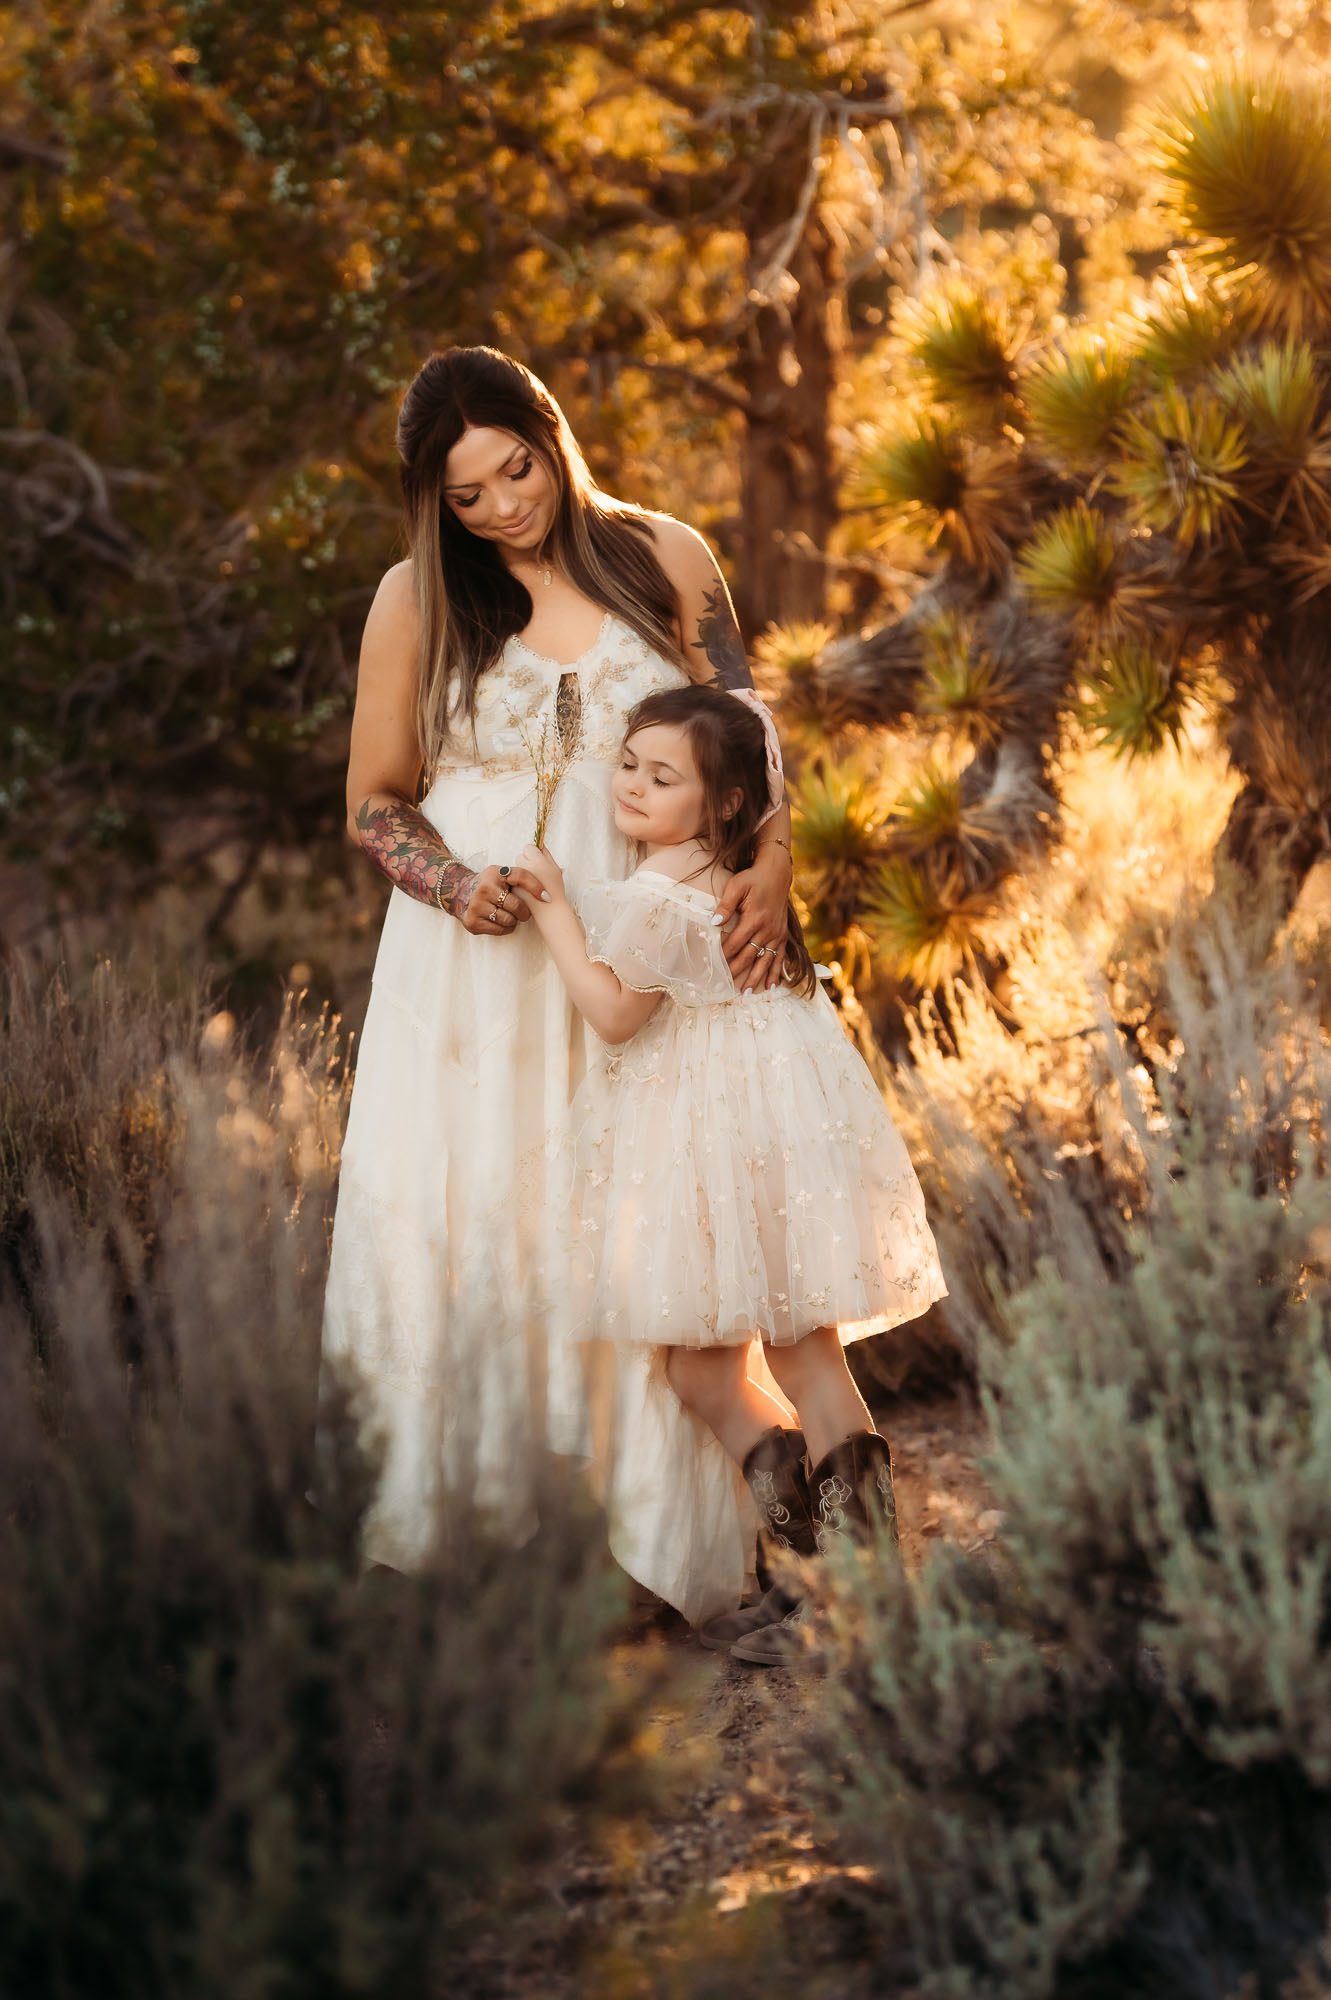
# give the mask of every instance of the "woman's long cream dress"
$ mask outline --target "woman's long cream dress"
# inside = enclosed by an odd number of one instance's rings
[[[424,1555],[440,1490],[462,1490],[523,1534],[531,1522],[531,1482],[541,1448],[593,1459],[616,1557],[631,1575],[696,1621],[738,1601],[753,1517],[736,1474],[710,1433],[684,1410],[645,1351],[616,1355],[612,1395],[592,1421],[580,1350],[561,1342],[541,1296],[550,1261],[549,1220],[563,1207],[544,1162],[559,1156],[577,1086],[609,1053],[576,1013],[532,923],[492,940],[394,889],[380,939],[346,1131],[325,1304],[324,1355],[354,1362],[366,1385],[370,1422],[387,1443],[385,1474],[366,1538],[369,1558],[409,1569]],[[685,675],[610,613],[592,645],[576,663],[552,662],[513,637],[479,685],[474,738],[461,728],[420,806],[454,854],[476,868],[513,858],[535,832],[535,752],[549,761],[561,729],[578,745],[555,796],[544,836],[574,895],[591,879],[626,879],[640,855],[614,826],[609,792],[628,709],[648,693],[683,684]]]

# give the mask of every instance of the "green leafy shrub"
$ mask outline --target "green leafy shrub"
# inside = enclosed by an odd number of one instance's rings
[[[998,1338],[980,1341],[993,1444],[987,1471],[1004,1521],[995,1559],[983,1564],[946,1550],[910,1579],[886,1554],[835,1571],[826,1622],[831,1659],[811,1780],[849,1858],[868,1871],[860,1900],[877,1988],[933,1996],[1178,1995],[1273,1992],[1322,1936],[1331,1874],[1331,1178],[1323,1117],[1331,1089],[1331,1049],[1305,969],[1289,953],[1257,970],[1239,935],[1215,912],[1178,941],[1161,985],[1175,1035],[1150,1074],[1103,1011],[1097,1087],[1085,1108],[1092,1170],[1054,1144],[1032,1140],[1010,1226],[1025,1235],[1029,1281],[993,1289]]]
[[[335,1024],[304,1024],[293,1013],[269,1056],[251,1061],[194,999],[127,1006],[106,966],[88,989],[67,978],[21,990],[6,1024],[7,1130],[23,1139],[8,1161],[10,1275],[0,1308],[0,1992],[52,2000],[432,1994],[457,1989],[449,1969],[481,1914],[522,1916],[532,1872],[577,1803],[583,1828],[640,1795],[642,1704],[654,1697],[650,1671],[620,1689],[604,1641],[623,1607],[598,1520],[568,1492],[543,1488],[540,1530],[519,1550],[502,1543],[460,1498],[445,1508],[432,1561],[414,1576],[362,1571],[361,1528],[376,1491],[377,1452],[361,1438],[355,1384],[318,1376],[318,1331],[342,1087],[331,1054]],[[154,1139],[137,1179],[120,1188],[111,1162],[128,1103],[152,1106]],[[109,1153],[88,1161],[80,1132],[108,1134]],[[40,1021],[68,1028],[42,1043]]]

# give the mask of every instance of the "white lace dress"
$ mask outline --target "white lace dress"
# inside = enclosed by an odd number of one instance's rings
[[[528,1482],[541,1446],[599,1458],[614,1553],[631,1574],[696,1620],[735,1601],[744,1576],[747,1528],[731,1470],[718,1446],[641,1361],[617,1371],[613,1433],[592,1429],[581,1353],[558,1340],[534,1280],[549,1236],[552,1194],[540,1165],[549,1142],[568,1134],[571,1102],[588,1069],[606,1058],[604,1047],[579,1019],[532,924],[502,939],[470,935],[456,920],[394,890],[379,944],[345,1140],[323,1320],[325,1355],[354,1362],[366,1382],[369,1422],[386,1444],[385,1473],[366,1541],[370,1558],[408,1569],[423,1556],[441,1483],[473,1493],[521,1534],[530,1526]],[[534,833],[535,775],[525,741],[567,709],[581,712],[578,750],[556,794],[545,837],[571,884],[628,875],[639,855],[614,827],[609,792],[628,707],[648,693],[683,684],[685,676],[609,613],[595,642],[576,663],[554,663],[512,638],[478,690],[475,743],[463,735],[439,767],[420,807],[456,855],[476,868],[513,857]]]
[[[565,1285],[570,1338],[604,1337],[645,1346],[795,1341],[818,1326],[837,1324],[845,1343],[923,1314],[946,1290],[918,1179],[871,1076],[822,991],[808,998],[784,986],[760,994],[738,994],[727,966],[711,894],[644,866],[628,880],[592,881],[574,895],[592,958],[609,965],[628,986],[667,996],[641,1030],[606,1065],[590,1073],[576,1096],[568,1162],[570,1273]]]

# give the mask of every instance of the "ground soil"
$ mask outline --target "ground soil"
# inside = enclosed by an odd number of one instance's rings
[[[685,1691],[654,1716],[670,1786],[664,1801],[605,1848],[580,1845],[575,1830],[540,1885],[546,1907],[533,1924],[479,1939],[453,1991],[469,2000],[716,2000],[749,1987],[738,1972],[782,1948],[765,1912],[780,1898],[783,1926],[807,1912],[808,1928],[826,1931],[829,1956],[839,1949],[830,1912],[841,1871],[821,1853],[783,1748],[791,1736],[792,1713],[807,1697],[807,1683],[794,1674],[753,1669],[702,1648],[674,1613],[643,1605],[620,1648],[624,1671],[649,1671],[661,1648],[669,1648],[686,1670]],[[927,1559],[930,1543],[948,1540],[980,1555],[1002,1526],[980,1473],[984,1422],[968,1395],[955,1393],[920,1401],[898,1401],[875,1412],[892,1445],[904,1559],[912,1567]],[[802,1994],[849,1992],[832,1973],[830,1984],[801,1985]],[[735,1977],[725,1969],[728,1951],[735,1951]],[[809,1937],[810,1954],[819,1957],[817,1937]]]

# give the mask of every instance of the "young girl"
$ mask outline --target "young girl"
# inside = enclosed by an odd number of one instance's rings
[[[575,1110],[570,1226],[575,1252],[574,1314],[584,1334],[664,1348],[668,1382],[742,1470],[771,1544],[808,1558],[840,1535],[865,1530],[874,1511],[894,1520],[890,1457],[846,1366],[842,1344],[913,1318],[946,1293],[919,1183],[868,1070],[844,1034],[793,921],[782,982],[766,992],[739,993],[727,967],[714,907],[732,873],[748,864],[769,797],[765,726],[755,708],[718,689],[694,685],[649,696],[633,709],[612,790],[615,824],[647,850],[644,862],[626,882],[592,881],[572,907],[557,863],[534,845],[517,858],[542,883],[547,900],[525,899],[572,1000],[594,1032],[621,1052],[584,1082]],[[800,1652],[799,1606],[789,1570],[757,1603],[703,1625],[703,1641],[756,1664],[790,1664]],[[754,1337],[801,1424],[748,1374]]]

